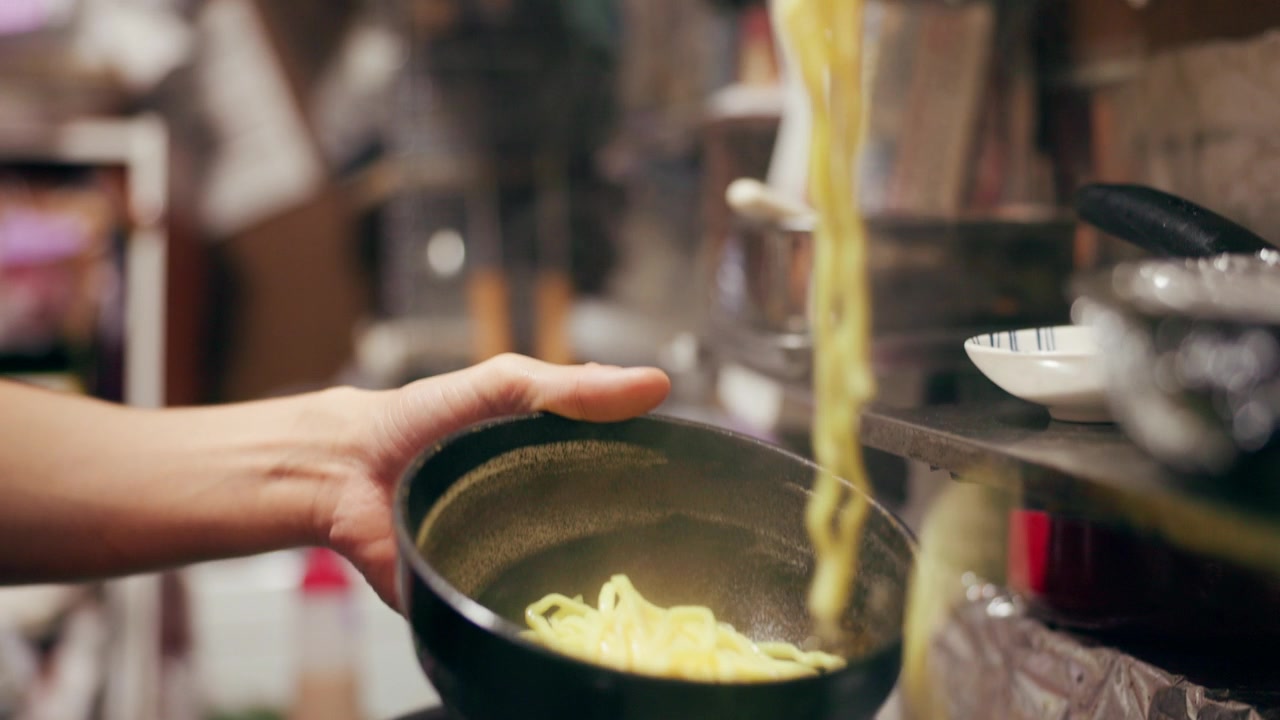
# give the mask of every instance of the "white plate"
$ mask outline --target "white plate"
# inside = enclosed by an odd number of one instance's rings
[[[979,370],[998,386],[1017,397],[1046,407],[1053,418],[1061,421],[1091,423],[1111,422],[1101,371],[1098,362],[1098,350],[1091,328],[1083,326],[1055,326],[984,334],[970,338],[965,343],[966,353]]]

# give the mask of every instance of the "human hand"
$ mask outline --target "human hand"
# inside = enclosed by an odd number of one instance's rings
[[[651,368],[626,369],[596,365],[556,366],[518,355],[504,355],[461,371],[421,380],[392,391],[369,393],[351,391],[328,395],[344,414],[356,413],[357,420],[345,445],[349,471],[340,473],[316,504],[317,535],[354,564],[388,605],[399,607],[395,586],[397,548],[393,530],[392,497],[397,480],[424,449],[451,434],[483,420],[536,411],[547,411],[568,417],[593,421],[617,421],[645,413],[660,404],[670,390],[670,381],[661,371]]]

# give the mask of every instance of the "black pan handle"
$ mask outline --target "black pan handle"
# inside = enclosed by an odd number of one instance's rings
[[[1157,254],[1178,257],[1200,257],[1228,253],[1251,254],[1274,246],[1254,233],[1234,222],[1182,198],[1146,186],[1123,184],[1091,184],[1078,189],[1075,199],[1076,210],[1081,219],[1107,233]]]

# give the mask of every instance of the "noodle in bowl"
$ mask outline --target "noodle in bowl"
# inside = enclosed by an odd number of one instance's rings
[[[621,423],[591,424],[538,415],[480,425],[433,448],[402,481],[396,497],[403,607],[412,627],[424,670],[452,711],[468,720],[518,717],[683,718],[856,718],[873,716],[897,679],[906,585],[914,546],[908,531],[890,514],[869,500],[852,606],[845,619],[846,642],[830,649],[845,658],[842,666],[780,680],[764,677],[729,682],[684,680],[621,670],[561,653],[527,637],[526,608],[548,594],[581,595],[590,606],[614,575],[626,575],[647,601],[662,607],[701,605],[762,648],[774,640],[814,651],[813,628],[805,604],[814,561],[804,526],[804,508],[818,468],[786,451],[709,426],[651,416]]]

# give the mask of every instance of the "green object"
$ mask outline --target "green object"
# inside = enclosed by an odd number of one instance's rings
[[[617,3],[613,0],[567,0],[564,4],[566,18],[571,26],[580,32],[590,45],[610,53],[616,49],[620,36],[620,32]]]
[[[217,711],[207,716],[205,720],[284,720],[285,716],[281,711],[267,708],[252,708],[236,711]]]

